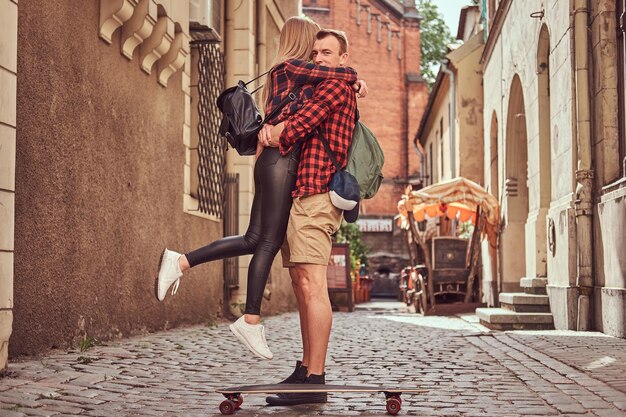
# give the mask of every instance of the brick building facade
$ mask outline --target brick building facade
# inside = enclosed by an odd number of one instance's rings
[[[397,202],[409,183],[420,186],[420,156],[413,142],[420,120],[428,99],[427,83],[420,77],[420,17],[414,1],[376,0],[303,0],[303,12],[324,27],[346,31],[350,46],[349,65],[357,70],[360,78],[365,79],[370,93],[367,98],[358,102],[361,119],[377,136],[385,153],[384,180],[380,190],[373,199],[362,202],[359,222],[364,241],[370,249],[369,264],[370,273],[377,270],[399,272],[398,266],[403,264],[406,254],[406,247],[399,229],[393,223],[393,218],[397,213]]]

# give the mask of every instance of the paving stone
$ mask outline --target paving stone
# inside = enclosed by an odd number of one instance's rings
[[[46,417],[55,416],[59,416],[60,414],[59,412],[42,408],[28,408],[20,407],[19,410],[22,413],[28,416],[42,416]],[[0,416],[2,416],[2,410],[0,410]]]
[[[8,408],[4,408],[0,407],[0,416],[5,417],[24,417],[27,415],[20,411],[19,412],[19,408],[14,409]]]
[[[439,416],[485,416],[494,417],[541,416],[566,414],[595,417],[626,416],[619,377],[626,374],[626,363],[621,361],[624,343],[604,337],[601,343],[590,343],[589,337],[563,336],[540,333],[529,335],[515,332],[479,334],[476,325],[456,317],[424,317],[394,312],[375,314],[365,312],[335,313],[328,355],[327,382],[422,387],[430,391],[420,395],[403,395],[402,415]],[[268,341],[276,357],[271,361],[260,361],[247,352],[232,336],[225,322],[212,329],[198,326],[172,330],[114,342],[91,349],[86,355],[75,352],[53,352],[42,360],[9,363],[15,377],[0,379],[0,408],[12,408],[20,400],[19,411],[22,415],[145,416],[196,416],[218,415],[218,405],[224,398],[213,391],[218,387],[279,381],[288,375],[300,353],[297,315],[292,313],[264,319]],[[338,394],[330,396],[330,402],[324,405],[291,407],[267,407],[263,395],[247,395],[238,416],[385,415],[385,404],[383,395]],[[602,366],[604,357],[616,358],[606,375],[593,366]],[[98,359],[88,364],[77,363],[79,355]],[[59,395],[52,400],[46,394]],[[585,353],[584,359],[574,357]]]

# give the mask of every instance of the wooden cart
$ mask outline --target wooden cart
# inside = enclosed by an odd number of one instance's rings
[[[476,184],[464,178],[458,178],[453,180],[433,185],[417,191],[408,190],[398,204],[400,225],[405,230],[411,265],[405,272],[406,282],[402,280],[407,302],[414,303],[417,311],[426,314],[435,308],[438,299],[457,297],[467,304],[480,301],[480,280],[478,280],[480,245],[481,236],[485,235],[495,246],[499,221],[499,207],[494,197]],[[426,219],[444,215],[450,218],[459,218],[463,221],[473,221],[474,231],[469,240],[450,236],[441,237],[429,236],[428,230],[420,230],[418,223]]]

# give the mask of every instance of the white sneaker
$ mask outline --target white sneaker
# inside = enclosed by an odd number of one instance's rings
[[[243,316],[229,326],[232,333],[253,353],[257,356],[263,359],[272,359],[274,354],[270,351],[265,338],[264,326],[260,324],[254,325],[246,323]]]
[[[179,253],[165,249],[162,255],[155,287],[156,296],[159,301],[163,301],[169,288],[174,284],[172,295],[176,294],[180,282],[180,278],[183,274],[179,266],[178,261],[181,255]]]

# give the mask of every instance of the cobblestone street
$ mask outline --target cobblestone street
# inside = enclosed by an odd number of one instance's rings
[[[427,389],[425,394],[403,396],[401,415],[438,416],[626,416],[626,340],[612,338],[599,333],[549,332],[491,332],[476,323],[473,317],[422,317],[393,310],[362,310],[352,313],[335,313],[326,383],[417,387]],[[273,361],[259,361],[245,351],[231,334],[225,322],[213,327],[190,327],[107,343],[84,351],[54,352],[37,360],[10,361],[8,376],[0,379],[0,416],[196,416],[219,415],[218,406],[223,397],[213,391],[219,387],[275,382],[288,375],[299,356],[299,326],[296,314],[291,313],[265,319],[268,342],[275,355]],[[265,406],[264,395],[247,395],[237,416],[276,415],[386,415],[384,394],[331,394],[328,404],[285,408]]]

